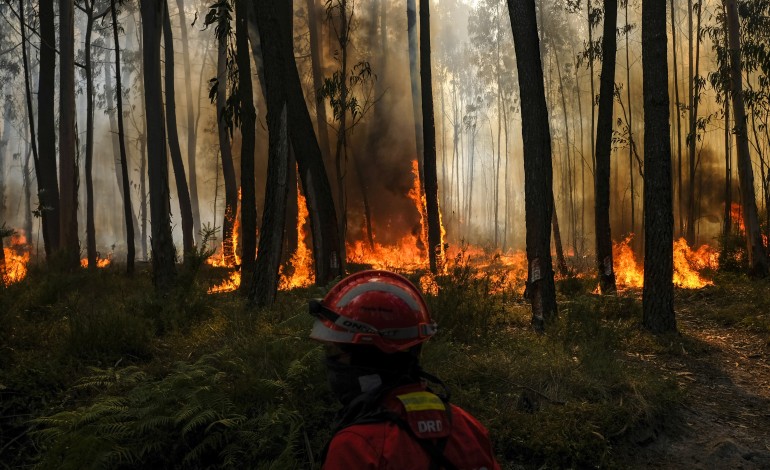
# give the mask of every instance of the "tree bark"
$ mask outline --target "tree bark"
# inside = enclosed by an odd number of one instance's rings
[[[424,168],[424,178],[428,232],[428,250],[430,269],[435,274],[443,268],[444,254],[441,232],[440,210],[439,205],[436,156],[436,143],[432,83],[429,0],[420,0],[420,63],[422,110],[422,125],[424,148],[423,164]]]
[[[666,3],[646,0],[642,4],[642,47],[644,114],[644,147],[645,163],[644,196],[645,242],[643,304],[643,323],[646,328],[656,333],[677,331],[673,301],[673,224],[671,178],[671,161],[666,30]]]
[[[39,161],[39,159],[35,137],[35,128],[31,89],[29,78],[30,70],[27,52],[26,37],[24,14],[24,4],[23,0],[19,0],[19,9],[22,55],[26,103],[29,128],[30,141],[35,163]],[[6,102],[4,121],[3,141],[0,150],[0,223],[4,223],[6,219],[5,211],[6,207],[5,190],[6,185],[5,180],[5,158],[9,137],[11,114],[11,100],[9,96]],[[31,237],[31,233],[27,232],[27,237]]]
[[[167,0],[163,0],[166,4],[163,22],[163,31],[165,62],[165,107],[166,124],[168,132],[168,143],[175,180],[180,210],[181,226],[183,238],[183,260],[194,250],[193,223],[193,216],[190,197],[179,141],[177,125],[175,91],[175,73],[173,35],[171,26],[169,9]]]
[[[322,60],[319,43],[318,14],[316,0],[306,0],[309,32],[309,40],[311,57],[313,81],[313,91],[312,96],[316,104],[316,123],[320,146],[324,157],[324,161],[328,162],[331,156],[331,152],[328,133],[328,124],[326,112],[326,105],[317,99],[317,94],[323,85]]]
[[[192,91],[192,84],[190,59],[188,33],[184,5],[184,0],[176,0],[177,6],[179,13],[179,21],[181,32],[183,62],[185,81],[185,93],[187,117],[187,167],[190,203],[192,213],[193,227],[193,236],[196,244],[200,243],[201,224],[197,180],[196,158],[197,150],[197,126],[196,128]]]
[[[166,143],[161,86],[160,45],[163,18],[165,14],[165,1],[141,0],[140,5],[142,21],[145,104],[147,123],[147,153],[150,195],[152,261],[153,267],[153,282],[157,293],[165,294],[175,281],[176,273],[175,259],[176,255],[172,237],[170,221],[170,201],[168,179],[168,160],[166,152]]]
[[[699,55],[702,4],[698,2],[697,20],[695,32],[692,29],[692,18],[693,12],[692,0],[689,0],[690,54],[690,66],[689,70],[690,88],[690,115],[688,139],[688,157],[689,175],[687,217],[687,227],[686,238],[691,247],[695,245],[696,205],[695,183],[696,175],[696,153],[697,133],[698,105],[700,97],[700,92],[696,89],[697,85],[696,82],[699,72],[699,67],[700,53]],[[694,50],[692,42],[694,34],[696,42]],[[692,63],[693,59],[694,52],[694,64]]]
[[[231,145],[226,120],[224,116],[227,98],[227,32],[218,32],[217,79],[217,93],[216,100],[218,133],[223,175],[225,186],[225,208],[222,229],[222,239],[223,255],[228,265],[234,265],[235,259],[233,240],[233,231],[237,208],[238,191],[235,173]],[[219,15],[229,14],[225,7],[219,6]]]
[[[8,152],[9,135],[11,127],[12,105],[12,95],[6,95],[5,99],[3,119],[3,130],[0,139],[0,225],[6,221],[6,174],[5,170]]]
[[[87,21],[85,39],[85,50],[84,57],[85,61],[86,85],[86,144],[85,167],[86,201],[86,241],[88,268],[92,271],[96,269],[97,258],[95,234],[94,206],[93,169],[94,109],[94,97],[93,74],[91,58],[91,41],[94,19],[94,2],[87,3],[86,9]]]
[[[46,256],[50,259],[51,255],[58,251],[60,243],[60,214],[59,187],[57,173],[55,109],[55,75],[56,65],[54,7],[53,2],[40,2],[39,7],[40,31],[41,36],[38,97],[38,122],[39,132],[38,137],[39,161],[35,161],[35,168],[38,190],[38,198],[41,208],[42,230]]]
[[[735,123],[734,132],[737,144],[739,181],[743,205],[744,223],[750,274],[759,277],[765,277],[768,273],[768,261],[764,248],[759,224],[754,187],[754,179],[748,141],[747,121],[744,103],[743,93],[739,21],[736,0],[724,0],[727,16],[731,82],[731,92]]]
[[[236,38],[242,141],[241,150],[241,183],[242,279],[247,279],[254,267],[257,247],[256,233],[257,229],[257,220],[255,177],[255,157],[256,111],[254,106],[247,20],[247,0],[236,0],[235,6],[236,12]],[[241,292],[247,293],[245,286]]]
[[[677,146],[677,209],[680,235],[684,233],[684,224],[682,198],[682,154],[681,121],[679,87],[677,55],[677,33],[676,28],[674,0],[670,0],[671,26],[673,67],[676,120]]]
[[[409,64],[411,91],[415,132],[416,156],[418,162],[419,176],[423,190],[425,187],[424,183],[423,164],[421,160],[424,154],[423,130],[421,128],[423,120],[420,105],[421,94],[420,93],[419,83],[418,58],[417,17],[416,0],[406,0],[407,12],[407,25],[409,56]]]
[[[612,142],[614,87],[617,42],[616,37],[617,13],[617,0],[604,0],[604,27],[602,43],[602,69],[600,77],[600,91],[597,130],[595,165],[595,223],[597,267],[602,295],[616,291],[615,278],[613,266],[611,227],[610,222],[610,175]]]
[[[127,274],[131,275],[134,271],[135,257],[135,219],[132,207],[129,176],[128,175],[127,154],[125,144],[125,135],[123,117],[122,88],[120,53],[119,35],[119,31],[116,8],[116,0],[111,0],[111,7],[113,34],[113,41],[115,49],[115,61],[117,109],[116,112],[118,123],[118,137],[120,157],[120,165],[121,185],[124,213],[124,219],[126,227],[126,243],[127,247],[126,270]],[[107,94],[111,93],[108,89]]]
[[[307,199],[314,252],[316,285],[325,285],[344,272],[345,255],[344,246],[340,240],[331,189],[324,167],[323,157],[313,130],[312,121],[305,102],[293,52],[288,46],[292,42],[284,38],[292,20],[291,1],[281,2],[282,9],[269,0],[257,0],[255,3],[266,76],[269,70],[281,78],[276,86],[285,93],[287,102],[287,119],[290,124],[289,137],[296,156],[301,180]]]
[[[521,101],[522,119],[522,134],[524,154],[526,242],[528,273],[526,296],[531,302],[533,315],[532,322],[536,329],[543,330],[546,322],[556,318],[557,312],[554,279],[550,249],[551,222],[553,207],[552,178],[552,162],[548,113],[545,96],[534,0],[507,0],[514,41]]]
[[[77,212],[78,202],[78,171],[76,155],[76,134],[75,125],[76,117],[75,94],[74,61],[74,0],[60,0],[60,53],[61,61],[60,70],[59,143],[60,221],[60,249],[62,266],[68,269],[73,269],[79,267],[79,249]]]

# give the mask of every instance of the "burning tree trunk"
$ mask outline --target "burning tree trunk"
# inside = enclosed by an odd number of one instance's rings
[[[230,30],[230,8],[228,3],[219,3],[217,9],[217,24],[215,31],[218,43],[216,89],[217,124],[223,175],[225,186],[225,207],[222,230],[222,251],[227,264],[232,266],[235,262],[235,256],[233,242],[233,230],[237,207],[238,192],[228,129],[227,117],[225,116],[227,103],[227,43]]]
[[[430,268],[433,273],[437,273],[443,264],[443,242],[441,232],[441,220],[438,195],[438,190],[436,156],[436,145],[430,52],[430,25],[429,0],[420,0],[420,63],[422,102],[422,124],[424,148],[424,177],[427,219],[428,225],[428,251]]]
[[[263,58],[265,62],[265,73],[274,73],[278,78],[275,93],[286,93],[287,119],[291,124],[289,135],[297,160],[301,181],[306,194],[312,234],[316,285],[325,285],[344,271],[345,253],[337,228],[337,220],[329,182],[324,168],[323,157],[313,130],[312,122],[305,102],[293,52],[288,46],[292,42],[283,38],[282,25],[288,30],[291,26],[292,16],[291,2],[281,2],[282,8],[277,10],[277,6],[268,0],[258,0],[255,4]]]
[[[61,253],[63,266],[67,268],[79,268],[79,248],[77,210],[78,202],[78,172],[76,156],[76,136],[75,123],[76,113],[75,100],[74,55],[74,0],[60,0],[60,93],[59,146],[60,158],[59,162],[60,202],[60,234],[61,238],[59,249]]]
[[[671,162],[666,31],[666,3],[645,1],[642,4],[642,46],[644,113],[644,144],[645,166],[644,191],[645,246],[643,302],[643,325],[655,333],[676,331],[676,323],[673,305],[673,224],[671,178]]]
[[[183,253],[185,257],[194,250],[193,226],[193,217],[190,198],[180,146],[177,125],[175,97],[175,76],[173,36],[172,32],[168,2],[164,0],[166,4],[163,22],[163,30],[165,61],[165,96],[166,124],[168,131],[168,142],[180,209],[181,224],[183,239]]]
[[[190,204],[192,213],[193,229],[193,236],[197,243],[200,236],[201,225],[198,192],[197,187],[196,155],[197,147],[197,129],[195,121],[192,93],[192,85],[189,46],[187,27],[184,5],[184,0],[176,0],[179,13],[179,22],[181,31],[182,49],[185,83],[185,91],[187,118],[187,166]]]
[[[241,152],[241,184],[242,276],[247,275],[254,269],[256,250],[257,211],[256,206],[255,182],[254,177],[255,171],[254,152],[255,154],[256,113],[253,100],[253,96],[247,25],[247,0],[236,0],[235,4],[236,14],[236,40],[242,141]]]
[[[533,315],[532,321],[535,329],[543,329],[545,322],[555,318],[557,310],[550,246],[551,221],[553,208],[552,179],[552,167],[548,111],[546,105],[534,0],[508,0],[509,13],[514,40],[522,111],[522,134],[524,154],[526,230],[528,269],[527,289],[526,294],[531,303]]]
[[[750,270],[751,274],[764,278],[768,273],[768,260],[764,250],[759,223],[754,188],[754,180],[748,141],[747,122],[743,98],[743,87],[742,82],[739,21],[736,0],[724,0],[726,9],[730,60],[731,84],[731,91],[735,125],[734,132],[736,136],[738,155],[738,173],[743,205],[745,232]]]
[[[163,102],[161,89],[160,44],[163,16],[165,12],[165,2],[146,0],[142,0],[140,4],[142,21],[144,76],[145,104],[147,125],[147,141],[150,206],[151,215],[153,280],[157,293],[164,293],[174,282],[176,275],[175,259],[176,255],[172,237],[170,222],[170,207],[168,177],[168,161],[166,151],[166,140],[163,113]]]
[[[58,251],[60,241],[59,220],[60,216],[59,191],[57,175],[55,108],[55,67],[56,55],[55,46],[56,40],[55,35],[54,6],[52,1],[39,3],[40,37],[41,35],[38,96],[39,160],[35,160],[35,168],[38,190],[38,196],[42,221],[42,228],[46,257]]]
[[[120,56],[119,33],[116,8],[116,0],[111,0],[112,25],[113,29],[113,40],[115,49],[116,83],[116,88],[117,108],[116,112],[118,123],[118,143],[119,141],[121,183],[120,188],[122,193],[124,212],[124,220],[126,227],[126,238],[127,250],[126,269],[128,274],[134,273],[135,249],[135,239],[134,235],[136,223],[132,207],[129,176],[128,175],[127,154],[125,146],[125,137],[123,117],[122,92],[121,67]],[[111,93],[108,89],[107,94]]]
[[[617,8],[617,0],[604,0],[604,27],[602,45],[602,69],[600,79],[599,114],[598,113],[595,165],[595,221],[597,265],[600,282],[600,286],[602,294],[613,293],[616,289],[612,255],[612,244],[610,220],[610,163],[612,140],[615,65],[617,44],[616,40]]]

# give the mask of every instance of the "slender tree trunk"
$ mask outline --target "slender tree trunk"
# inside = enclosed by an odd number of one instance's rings
[[[308,16],[309,40],[312,66],[313,84],[313,91],[312,96],[315,100],[316,108],[316,120],[317,132],[321,149],[324,156],[324,161],[328,162],[331,157],[331,152],[328,133],[328,124],[325,103],[317,99],[316,95],[323,85],[323,70],[322,57],[319,42],[319,21],[318,8],[316,0],[306,0]]]
[[[441,233],[440,210],[439,206],[436,155],[436,144],[433,99],[431,62],[430,21],[429,0],[420,0],[420,63],[422,103],[422,124],[424,148],[424,177],[426,204],[426,210],[428,221],[428,249],[430,268],[435,275],[443,266],[444,257],[443,243]]]
[[[218,38],[217,73],[217,94],[216,98],[217,114],[217,122],[220,152],[222,159],[222,168],[225,187],[225,209],[222,228],[222,239],[223,255],[228,265],[234,265],[235,259],[233,240],[233,231],[237,208],[238,190],[236,180],[230,140],[226,120],[224,116],[227,98],[227,34],[221,33]],[[224,14],[225,7],[220,7],[219,15]]]
[[[39,158],[35,137],[35,128],[31,89],[29,78],[30,70],[27,52],[26,37],[26,28],[24,17],[25,8],[23,0],[19,0],[19,9],[22,55],[27,113],[29,125],[28,129],[30,137],[31,146],[34,157],[34,161],[38,164]],[[6,219],[5,211],[6,207],[5,190],[6,185],[5,180],[5,156],[8,144],[9,138],[11,115],[11,99],[8,95],[5,108],[3,139],[0,150],[0,224],[4,223]],[[27,232],[28,237],[32,234]]]
[[[696,81],[699,74],[701,14],[702,10],[701,3],[698,3],[697,20],[695,32],[692,29],[692,0],[689,0],[690,11],[689,14],[690,40],[690,66],[689,70],[690,76],[690,116],[688,140],[688,153],[689,175],[687,218],[688,220],[686,238],[691,247],[695,245],[696,207],[695,182],[696,176],[696,155],[698,108],[700,93]],[[694,34],[696,43],[693,52],[693,36]],[[693,66],[693,53],[695,54]]]
[[[347,144],[346,140],[347,126],[348,81],[347,69],[349,30],[347,6],[347,0],[340,0],[338,4],[340,13],[340,24],[337,38],[340,47],[341,65],[340,74],[342,78],[339,84],[339,98],[342,106],[336,119],[339,123],[335,156],[335,165],[337,181],[338,201],[338,229],[341,239],[341,243],[345,244],[347,232],[347,193],[345,185],[345,179],[347,171]]]
[[[176,273],[176,255],[172,237],[170,221],[170,200],[168,180],[168,165],[161,84],[160,45],[162,26],[165,10],[165,1],[141,0],[140,4],[142,20],[145,105],[147,121],[147,140],[150,207],[151,214],[153,279],[157,294],[165,294],[175,281]]]
[[[96,269],[97,256],[95,234],[94,205],[93,171],[94,109],[94,97],[93,74],[91,58],[91,41],[94,19],[94,3],[87,3],[87,22],[85,38],[85,51],[84,56],[85,62],[86,84],[86,145],[85,168],[86,200],[86,240],[88,267],[91,271]]]
[[[596,146],[595,142],[596,134],[596,111],[595,100],[596,100],[594,79],[595,75],[594,66],[593,27],[592,20],[592,0],[587,0],[588,16],[589,54],[590,89],[591,93],[590,97],[591,109],[591,152],[593,169],[595,170],[595,164]]]
[[[76,156],[76,135],[75,124],[76,118],[74,64],[74,0],[60,0],[60,81],[59,155],[60,209],[60,248],[63,266],[69,269],[79,268],[79,249],[77,212],[78,202],[78,164]]]
[[[416,152],[421,186],[424,190],[423,162],[421,160],[424,154],[423,131],[421,128],[423,120],[420,105],[421,94],[420,89],[418,46],[418,32],[416,0],[406,0],[407,14],[407,28],[409,55],[409,65],[411,90],[415,131]]]
[[[127,248],[126,271],[129,275],[133,274],[135,261],[135,219],[132,207],[130,185],[127,160],[127,154],[125,144],[125,135],[123,117],[122,88],[120,55],[119,30],[116,8],[116,0],[111,0],[111,7],[113,34],[113,41],[115,49],[115,61],[117,109],[116,112],[118,123],[118,137],[120,157],[121,188],[123,201],[124,213],[124,220],[126,227],[126,242]]]
[[[670,138],[666,22],[665,2],[643,1],[642,6],[642,47],[644,114],[644,147],[645,163],[644,196],[645,241],[643,307],[643,323],[646,328],[656,333],[677,331],[674,309],[673,272],[673,224],[671,178],[671,157]]]
[[[552,213],[552,223],[554,239],[554,243],[557,259],[557,265],[559,270],[559,274],[563,277],[569,276],[569,270],[565,259],[561,237],[560,225],[554,202],[554,209]]]
[[[175,81],[175,64],[173,38],[168,1],[164,0],[166,4],[163,22],[163,30],[165,61],[165,113],[168,136],[168,144],[175,180],[180,210],[181,225],[183,238],[183,254],[185,258],[194,250],[193,223],[193,216],[189,191],[179,141],[176,112]]]
[[[604,0],[604,27],[602,45],[603,54],[600,81],[599,116],[598,115],[595,166],[595,221],[597,266],[602,294],[613,293],[616,289],[613,262],[610,217],[610,162],[612,141],[614,86],[616,55],[617,43],[615,34],[617,21],[617,0]]]
[[[196,245],[200,243],[201,223],[197,182],[196,158],[197,150],[197,127],[195,123],[195,118],[192,91],[192,83],[189,44],[184,0],[176,0],[179,16],[179,23],[181,31],[182,49],[185,84],[185,91],[187,122],[187,172],[189,187],[189,194],[193,225],[193,236]]]
[[[628,105],[628,118],[627,122],[628,128],[628,150],[629,172],[630,196],[630,208],[631,210],[630,233],[636,233],[635,191],[633,152],[633,117],[631,95],[631,69],[630,56],[629,39],[630,31],[628,19],[628,0],[625,0],[625,24],[626,30],[625,39],[626,71],[626,93]]]
[[[11,118],[13,109],[12,105],[13,101],[11,95],[6,95],[4,107],[2,136],[0,138],[0,226],[7,220],[6,211],[6,171],[5,171],[8,152],[9,137],[11,126]],[[25,76],[26,79],[26,71]]]
[[[731,92],[735,123],[734,132],[736,138],[738,154],[738,171],[743,207],[746,240],[750,274],[760,277],[765,277],[768,273],[768,261],[764,250],[759,223],[754,188],[754,179],[749,150],[747,124],[747,119],[744,105],[741,63],[739,20],[736,0],[724,0],[726,9],[730,58],[731,86]]]
[[[674,0],[670,0],[671,26],[673,67],[676,120],[677,144],[677,209],[679,224],[679,235],[684,234],[684,217],[683,219],[684,210],[682,202],[682,151],[681,128],[681,121],[678,72],[677,53],[677,33],[676,28]]]
[[[522,114],[522,133],[524,157],[526,223],[528,274],[526,296],[531,302],[533,315],[532,322],[536,329],[543,329],[545,322],[555,318],[557,311],[553,270],[550,249],[550,237],[553,206],[552,179],[552,162],[550,142],[548,110],[546,105],[534,0],[508,0],[508,5],[516,55]]]
[[[247,15],[247,0],[236,0],[236,37],[239,89],[241,109],[241,132],[242,136],[241,157],[241,198],[242,260],[242,279],[246,279],[254,268],[257,244],[256,234],[257,228],[256,190],[255,185],[255,157],[256,111],[254,106],[248,36]],[[242,293],[247,294],[246,287],[242,287]]]

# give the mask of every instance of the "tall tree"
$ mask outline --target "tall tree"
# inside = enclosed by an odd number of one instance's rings
[[[61,63],[60,68],[59,145],[60,221],[60,248],[63,266],[70,268],[75,268],[79,266],[79,249],[77,212],[78,200],[78,171],[76,155],[76,131],[75,127],[76,115],[75,99],[74,52],[74,0],[60,0],[60,53]]]
[[[676,114],[677,153],[677,209],[679,225],[679,234],[684,235],[684,212],[682,194],[682,159],[681,118],[680,106],[679,85],[677,55],[677,41],[676,18],[674,0],[670,0],[671,28],[674,81],[675,110]]]
[[[727,18],[731,82],[731,92],[734,115],[734,133],[736,137],[738,160],[738,172],[744,218],[745,232],[750,273],[759,277],[764,277],[768,275],[768,260],[764,248],[759,222],[754,189],[754,179],[748,141],[747,121],[744,102],[740,42],[740,25],[736,0],[724,0]]]
[[[190,198],[179,141],[176,112],[174,51],[173,36],[167,0],[162,0],[166,3],[163,24],[163,31],[165,62],[165,112],[168,137],[168,143],[175,180],[180,211],[183,240],[183,251],[184,255],[191,253],[194,247],[193,226],[193,217]]]
[[[40,34],[41,38],[38,95],[38,125],[39,161],[35,160],[35,167],[38,190],[38,196],[39,204],[42,208],[41,214],[43,238],[47,257],[58,251],[60,242],[60,220],[59,187],[57,172],[55,106],[55,74],[56,50],[54,5],[52,1],[39,2]]]
[[[135,218],[133,212],[131,200],[130,183],[128,174],[127,155],[125,144],[125,135],[123,117],[122,88],[119,34],[119,29],[117,17],[116,0],[111,0],[111,8],[113,35],[113,42],[115,50],[116,95],[117,103],[118,136],[120,157],[121,180],[122,184],[121,186],[124,211],[124,222],[126,225],[126,241],[127,247],[126,270],[128,274],[134,273],[135,251],[135,239],[134,235],[135,227]],[[107,93],[111,93],[108,89]]]
[[[290,39],[284,39],[280,25],[291,25],[292,18],[289,6],[279,10],[268,0],[257,0],[255,7],[266,72],[271,69],[282,79],[276,84],[285,89],[289,127],[289,137],[296,156],[301,180],[306,195],[312,235],[316,285],[325,285],[344,271],[345,254],[344,245],[340,240],[331,189],[323,163],[323,157],[313,130],[312,122],[305,101],[293,51],[288,45],[292,43]]]
[[[599,98],[595,163],[595,222],[597,266],[599,275],[601,292],[605,294],[616,290],[613,266],[612,243],[610,220],[610,160],[612,148],[613,116],[613,108],[615,92],[615,73],[617,42],[616,37],[617,13],[617,0],[604,0],[604,23],[602,45],[602,68],[600,78],[600,93]]]
[[[189,44],[184,0],[176,0],[179,16],[179,22],[181,33],[183,62],[185,81],[185,93],[187,121],[187,167],[190,201],[193,224],[193,235],[197,244],[199,240],[201,230],[201,226],[198,191],[197,186],[196,152],[197,150],[197,129],[193,104],[192,91],[192,82],[190,60]]]
[[[30,141],[35,162],[39,160],[35,136],[34,114],[33,109],[31,88],[29,78],[29,74],[30,70],[27,52],[26,37],[26,27],[24,18],[25,8],[23,0],[19,0],[19,13],[23,67],[27,113],[29,124]],[[5,222],[5,152],[9,138],[10,122],[10,112],[12,100],[8,96],[6,106],[6,110],[4,118],[3,144],[1,144],[4,148],[0,149],[3,154],[0,158],[0,222]],[[28,237],[32,234],[27,232]]]
[[[546,322],[556,317],[557,309],[554,280],[550,248],[553,204],[552,181],[552,162],[548,111],[546,103],[535,6],[534,0],[507,0],[516,56],[522,116],[522,134],[524,157],[526,246],[528,265],[527,296],[532,306],[533,326],[537,329],[543,329]]]
[[[254,106],[249,48],[247,17],[247,0],[235,0],[236,18],[236,57],[238,68],[238,82],[241,131],[242,138],[241,151],[241,185],[242,275],[249,275],[254,268],[257,245],[256,235],[257,227],[256,193],[255,184],[255,166],[254,155],[255,151],[256,117],[256,111]]]
[[[425,188],[424,181],[422,157],[424,153],[423,131],[421,128],[423,122],[420,105],[420,85],[418,67],[419,60],[418,55],[418,40],[417,36],[418,32],[416,0],[406,0],[407,12],[407,30],[409,54],[410,74],[410,79],[414,121],[416,145],[416,157],[418,160],[419,176],[422,184],[421,188]]]
[[[433,273],[437,273],[443,263],[444,254],[441,230],[441,221],[439,204],[436,157],[436,145],[433,98],[431,62],[430,19],[430,0],[420,0],[420,63],[422,106],[422,124],[424,148],[424,155],[423,159],[426,208],[428,223],[428,251],[430,268]]]
[[[273,4],[268,0],[256,0],[255,4],[258,21],[262,55],[265,62],[265,79],[269,140],[268,173],[260,239],[258,253],[249,294],[249,300],[258,306],[270,305],[274,302],[278,286],[279,270],[283,240],[289,177],[288,108],[287,90],[284,84],[285,69],[275,66],[285,61],[285,50],[287,46],[287,33],[291,33],[292,1]]]
[[[176,275],[175,259],[176,255],[172,237],[170,221],[170,202],[168,178],[168,165],[161,84],[160,46],[163,19],[165,14],[165,1],[149,0],[140,0],[140,7],[142,22],[145,109],[149,111],[146,115],[147,126],[147,153],[149,181],[153,275],[153,282],[157,292],[163,293],[174,283]]]
[[[673,223],[671,177],[671,158],[670,137],[666,21],[666,3],[661,1],[642,0],[642,54],[644,110],[644,147],[645,163],[644,198],[645,242],[643,304],[643,323],[646,328],[657,333],[676,331],[676,324],[673,301]]]
[[[314,97],[316,101],[316,115],[317,131],[322,152],[327,162],[331,154],[328,132],[328,128],[326,110],[326,105],[316,98],[316,93],[321,89],[323,81],[322,68],[323,70],[322,57],[320,47],[318,12],[318,6],[316,0],[306,0],[309,34],[309,39],[312,67]]]
[[[689,36],[689,129],[687,138],[688,150],[688,175],[687,206],[687,224],[686,237],[688,242],[692,247],[695,243],[696,207],[695,194],[697,157],[696,152],[696,143],[698,139],[698,106],[700,99],[701,80],[699,76],[700,46],[702,6],[702,0],[700,0],[694,5],[692,0],[688,0],[689,16],[688,14]],[[693,32],[693,20],[694,8],[697,8],[697,18],[695,30]],[[693,47],[693,40],[696,41]]]

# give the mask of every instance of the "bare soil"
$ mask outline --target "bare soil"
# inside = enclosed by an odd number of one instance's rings
[[[678,328],[681,335],[681,343],[675,346],[682,349],[675,354],[643,357],[651,365],[674,375],[687,395],[683,404],[667,421],[633,431],[629,444],[620,451],[628,457],[624,460],[629,468],[700,469],[770,469],[770,338],[733,327],[727,327],[700,317],[696,306],[687,306],[677,311]]]

